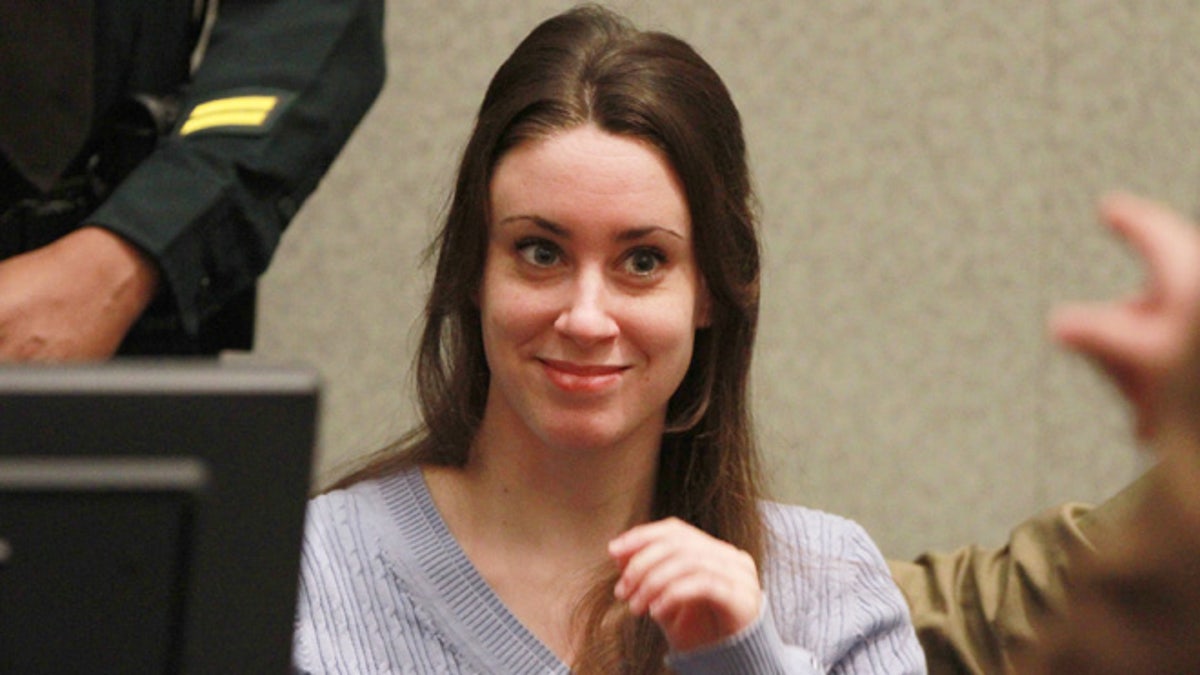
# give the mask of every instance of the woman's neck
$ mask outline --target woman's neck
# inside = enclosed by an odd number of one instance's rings
[[[571,663],[577,638],[572,620],[579,601],[611,564],[607,554],[607,542],[630,527],[650,519],[659,448],[624,447],[581,450],[551,449],[510,434],[496,433],[483,424],[464,468],[426,466],[423,471],[434,502],[454,537],[473,564],[514,615],[566,663]]]
[[[657,453],[633,453],[620,450],[566,453],[512,446],[508,441],[481,434],[465,467],[454,469],[426,468],[426,477],[437,504],[454,532],[470,539],[478,536],[503,537],[509,545],[602,551],[609,540],[634,525],[649,519],[652,509]]]

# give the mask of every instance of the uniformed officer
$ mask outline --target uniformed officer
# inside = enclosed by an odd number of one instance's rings
[[[267,266],[285,227],[316,185],[377,95],[384,77],[383,0],[225,0],[217,10],[214,0],[89,0],[69,3],[7,0],[0,4],[0,360],[101,358],[121,354],[211,354],[223,349],[252,347],[255,281]]]

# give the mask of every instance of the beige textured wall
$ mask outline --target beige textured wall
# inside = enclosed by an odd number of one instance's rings
[[[1191,212],[1200,201],[1200,4],[1190,0],[1059,0],[1036,2],[921,0],[753,0],[725,3],[660,0],[611,3],[647,26],[665,28],[691,41],[722,72],[743,114],[764,215],[765,269],[764,312],[754,380],[757,418],[780,498],[845,514],[862,522],[891,556],[972,542],[998,543],[1017,520],[1058,500],[1099,500],[1131,478],[1137,466],[1122,407],[1086,365],[1049,347],[1043,336],[1043,316],[1059,300],[1102,296],[1131,287],[1140,277],[1131,257],[1094,223],[1094,197],[1116,186],[1142,191]],[[427,276],[419,261],[444,202],[456,159],[486,82],[500,61],[535,23],[570,2],[389,1],[390,80],[375,108],[287,236],[263,285],[259,348],[263,356],[312,362],[325,374],[326,391],[319,479],[327,479],[341,463],[390,439],[411,422],[409,364]]]

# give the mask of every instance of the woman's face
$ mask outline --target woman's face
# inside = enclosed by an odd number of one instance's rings
[[[479,299],[484,347],[491,375],[485,418],[553,448],[585,449],[609,447],[628,440],[661,441],[668,401],[686,374],[691,357],[695,330],[707,322],[707,301],[694,260],[690,215],[682,189],[668,162],[650,145],[586,125],[514,147],[500,160],[492,178],[489,239]]]

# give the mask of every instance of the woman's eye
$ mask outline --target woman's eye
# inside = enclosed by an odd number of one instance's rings
[[[541,267],[547,267],[559,262],[560,254],[558,247],[546,240],[525,240],[518,243],[517,248],[522,258],[531,264]]]
[[[640,248],[631,252],[626,259],[625,266],[628,271],[638,276],[649,276],[656,272],[665,260],[665,256],[660,252],[654,249],[646,248]]]

